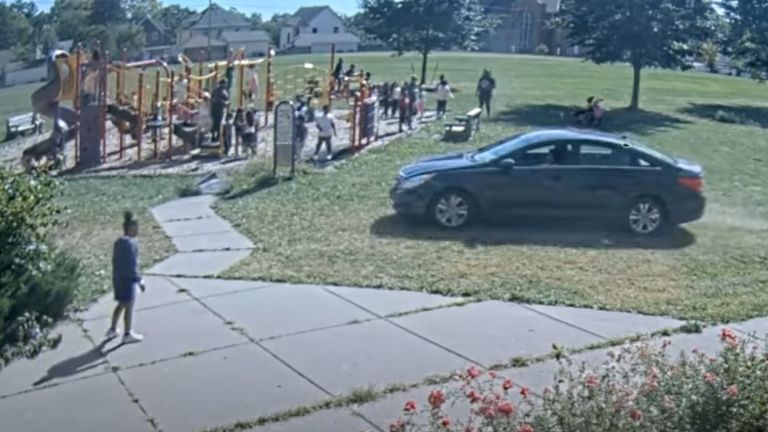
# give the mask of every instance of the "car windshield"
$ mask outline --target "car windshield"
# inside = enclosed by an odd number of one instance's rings
[[[675,165],[675,161],[670,157],[639,142],[633,139],[632,147],[659,160],[669,164]]]
[[[527,134],[521,133],[481,148],[476,151],[469,153],[468,156],[472,161],[484,163],[491,162],[507,155],[522,147],[528,143]]]

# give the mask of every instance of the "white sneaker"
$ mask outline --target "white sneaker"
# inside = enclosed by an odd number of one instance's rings
[[[114,339],[114,338],[118,337],[120,333],[120,329],[111,330],[111,329],[106,332],[105,337],[108,340]]]
[[[144,338],[143,335],[134,332],[130,332],[130,333],[124,335],[123,338],[123,343],[127,344],[132,343],[137,343],[143,341]]]

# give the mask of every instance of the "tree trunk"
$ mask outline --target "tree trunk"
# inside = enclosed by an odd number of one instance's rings
[[[423,86],[426,82],[427,67],[429,51],[425,50],[423,51],[422,52],[422,56],[421,77],[421,83]]]
[[[632,110],[639,110],[639,98],[640,88],[641,72],[642,66],[635,64],[633,67],[633,86],[631,103],[629,108]]]

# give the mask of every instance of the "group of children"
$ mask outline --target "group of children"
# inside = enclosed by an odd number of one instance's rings
[[[399,129],[401,133],[404,124],[408,126],[409,130],[412,129],[412,120],[416,117],[422,119],[426,110],[428,92],[434,92],[437,101],[436,114],[438,119],[443,117],[447,110],[448,100],[454,97],[451,89],[444,75],[440,76],[440,81],[436,87],[428,89],[423,85],[417,84],[417,76],[412,76],[410,82],[404,82],[402,85],[396,82],[382,84],[373,86],[374,94],[379,98],[382,109],[382,118],[395,118],[399,119]]]

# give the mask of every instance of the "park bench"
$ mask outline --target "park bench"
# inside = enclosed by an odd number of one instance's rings
[[[22,115],[13,116],[7,119],[7,128],[6,139],[9,140],[18,135],[24,135],[28,133],[33,133],[40,134],[43,130],[43,121],[35,114],[30,112]]]
[[[446,124],[444,138],[447,141],[466,141],[472,138],[472,136],[480,129],[480,119],[482,112],[482,108],[474,108],[462,116],[456,116],[454,122]]]

